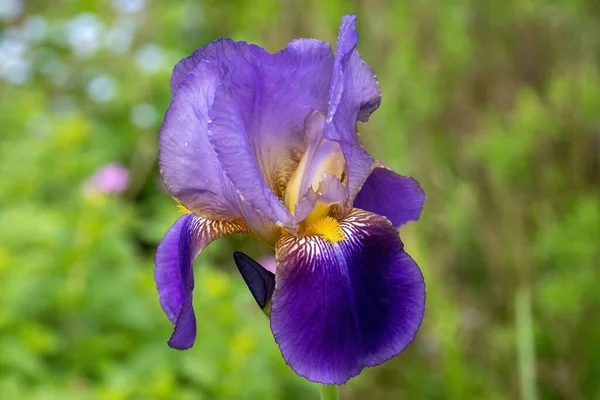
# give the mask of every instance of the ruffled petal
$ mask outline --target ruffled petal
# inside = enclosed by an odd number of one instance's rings
[[[319,236],[300,237],[286,236],[277,243],[277,260],[276,289],[272,300],[271,327],[284,359],[296,373],[309,380],[326,384],[342,384],[366,367],[377,365],[399,354],[413,339],[423,319],[425,296],[425,285],[419,267],[405,251],[396,231],[386,218],[364,211],[355,209],[339,224],[345,239],[334,244]]]
[[[154,275],[162,308],[170,320],[175,326],[174,332],[168,343],[172,347],[178,349],[187,349],[193,345],[196,335],[196,321],[192,303],[192,295],[194,287],[193,261],[202,249],[215,239],[222,236],[239,232],[248,232],[247,227],[242,224],[231,222],[211,221],[192,214],[186,214],[178,219],[175,223],[167,232],[158,247],[155,257],[155,268]]]
[[[355,29],[356,16],[346,15],[343,19],[338,38],[326,125],[324,129],[324,137],[339,142],[346,161],[348,177],[347,181],[351,199],[357,194],[370,172],[373,160],[362,146],[357,134],[357,121],[366,121],[372,112],[378,108],[381,98],[380,88],[373,72],[361,58],[356,48],[358,40],[358,35]]]
[[[204,46],[197,49],[194,53],[178,62],[174,68],[171,79],[171,93],[174,95],[178,91],[180,86],[199,64],[214,64],[217,68],[221,65],[233,65],[238,57],[249,58],[255,57],[265,52],[265,50],[255,45],[252,45],[245,42],[235,42],[230,39],[224,39],[216,40]]]
[[[354,207],[369,211],[387,217],[396,228],[410,221],[415,221],[419,219],[426,197],[424,192],[417,181],[413,178],[396,174],[395,172],[376,162],[377,167],[373,169],[354,201]]]
[[[167,190],[188,209],[207,218],[225,220],[239,216],[237,195],[223,172],[216,154],[208,139],[208,111],[212,106],[216,90],[220,84],[218,73],[208,65],[204,65],[190,73],[185,81],[180,84],[166,113],[159,137],[159,165],[161,174]]]
[[[220,89],[214,105],[210,110],[212,123],[209,130],[216,132],[211,137],[224,171],[244,199],[256,207],[261,214],[275,222],[292,225],[292,216],[278,200],[306,145],[304,138],[304,118],[314,109],[326,111],[329,86],[333,67],[333,55],[329,44],[311,39],[293,40],[284,50],[272,55],[259,47],[224,39],[212,43],[198,50],[191,56],[183,60],[175,67],[171,84],[173,93],[177,94],[198,68],[208,64],[219,71]],[[235,131],[228,132],[227,139],[221,138],[221,132],[234,127]],[[221,149],[222,142],[228,143],[229,147]],[[267,188],[274,192],[275,196],[268,193]]]
[[[334,58],[330,44],[312,39],[299,39],[291,42],[283,50],[272,56],[272,65],[265,69],[265,62],[258,65],[263,72],[262,87],[258,93],[261,102],[256,105],[261,112],[261,119],[255,118],[251,127],[253,148],[261,170],[268,184],[278,195],[282,195],[284,185],[296,166],[307,144],[305,140],[305,119],[312,110],[326,110]]]
[[[198,50],[175,67],[171,83],[173,102],[166,115],[159,141],[159,163],[167,189],[185,206],[200,215],[213,219],[233,219],[239,216],[247,220],[255,231],[268,231],[261,219],[295,230],[295,218],[280,201],[285,187],[308,144],[304,127],[304,119],[313,109],[327,114],[323,137],[339,143],[347,166],[347,185],[351,201],[368,175],[373,160],[361,146],[356,133],[356,121],[365,121],[378,106],[380,99],[379,87],[373,73],[361,59],[356,49],[355,16],[345,16],[340,31],[335,59],[328,44],[312,39],[293,40],[284,50],[272,55],[257,46],[225,39],[216,41]]]
[[[259,168],[254,154],[252,150],[249,134],[246,130],[240,109],[235,103],[234,99],[236,95],[230,87],[221,86],[216,95],[214,105],[209,114],[212,121],[209,125],[209,140],[216,152],[225,173],[239,192],[243,200],[247,202],[262,215],[277,225],[289,227],[295,227],[295,220],[289,211],[266,183]]]

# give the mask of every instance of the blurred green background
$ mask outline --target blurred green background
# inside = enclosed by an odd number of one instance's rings
[[[267,324],[234,267],[230,252],[239,248],[256,257],[265,256],[265,249],[241,237],[222,239],[210,246],[196,263],[199,340],[190,352],[173,351],[165,344],[173,328],[160,309],[153,281],[153,252],[162,235],[178,215],[175,202],[163,191],[156,166],[157,132],[169,100],[169,72],[176,62],[203,44],[223,36],[257,43],[274,52],[296,37],[314,37],[334,43],[342,13],[357,13],[361,55],[377,73],[384,94],[381,107],[360,130],[370,153],[400,173],[417,177],[429,197],[420,221],[400,230],[408,249],[422,267],[427,283],[427,310],[422,328],[410,348],[389,363],[368,369],[341,389],[341,399],[600,399],[600,205],[600,3],[596,0],[381,0],[331,1],[251,0],[159,1],[155,0],[67,1],[0,0],[0,399],[317,399],[317,389],[294,375],[282,361]],[[122,163],[131,171],[128,189],[118,196],[90,191],[89,179],[99,167],[112,162]]]

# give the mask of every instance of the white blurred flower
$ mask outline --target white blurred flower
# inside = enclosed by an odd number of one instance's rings
[[[106,34],[104,44],[107,49],[118,54],[122,54],[126,52],[130,49],[134,36],[135,31],[137,27],[135,23],[131,21],[126,21],[118,21],[110,27]]]
[[[118,12],[124,14],[138,13],[144,9],[146,5],[146,0],[112,0],[111,3],[112,7]]]
[[[136,63],[139,68],[144,71],[149,72],[156,72],[163,68],[165,64],[165,56],[164,52],[162,48],[155,44],[146,44],[139,48],[136,54]]]
[[[71,74],[71,70],[69,66],[64,63],[57,55],[53,55],[46,60],[40,67],[40,72],[56,87],[62,87],[68,83]]]
[[[101,44],[102,37],[106,29],[104,24],[100,18],[95,14],[91,13],[82,13],[68,21],[65,28],[66,38],[73,51],[79,55],[84,56],[88,56],[96,52]]]
[[[26,42],[19,36],[5,34],[0,40],[0,76],[12,84],[20,84],[25,82],[29,77],[31,70],[31,63],[27,56],[28,47]]]
[[[112,77],[108,75],[101,75],[96,77],[90,81],[87,87],[87,93],[90,98],[94,101],[100,103],[108,102],[114,98],[116,94],[117,90],[117,81]]]
[[[152,104],[144,103],[135,105],[131,110],[130,117],[131,123],[138,128],[145,129],[153,127],[156,123],[158,119],[158,113]]]
[[[35,41],[40,41],[45,39],[48,33],[48,24],[44,17],[37,15],[33,15],[26,18],[23,24],[23,32],[25,36],[28,40]]]
[[[22,12],[23,8],[23,0],[0,0],[0,18],[12,19],[18,16]]]

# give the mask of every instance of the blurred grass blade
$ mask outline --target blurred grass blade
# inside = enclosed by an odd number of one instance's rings
[[[531,305],[531,295],[529,287],[521,286],[517,291],[515,297],[516,333],[519,378],[521,397],[524,400],[537,400],[535,356],[535,352],[532,322]]]

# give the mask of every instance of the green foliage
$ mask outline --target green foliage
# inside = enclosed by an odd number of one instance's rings
[[[600,223],[600,8],[595,0],[385,1],[190,1],[150,1],[138,12],[124,14],[114,4],[139,4],[135,1],[25,2],[20,14],[0,18],[0,399],[317,399],[318,389],[295,376],[282,361],[265,319],[232,266],[231,253],[236,248],[261,257],[267,250],[244,238],[223,239],[210,246],[196,263],[199,339],[193,350],[178,353],[165,345],[172,327],[160,309],[153,281],[153,252],[161,236],[177,217],[176,204],[162,189],[156,165],[156,139],[162,116],[170,100],[168,84],[172,65],[198,47],[222,35],[258,43],[275,52],[293,37],[317,37],[334,43],[341,14],[353,12],[359,15],[360,52],[377,74],[383,91],[382,107],[359,129],[367,147],[384,163],[419,180],[429,197],[421,221],[400,230],[409,251],[422,266],[428,287],[426,319],[415,341],[403,355],[377,368],[369,369],[341,390],[341,399],[413,399],[598,398],[600,394],[599,290]],[[132,175],[128,190],[118,197],[91,193],[85,189],[85,181],[101,165],[116,161],[127,165]]]

